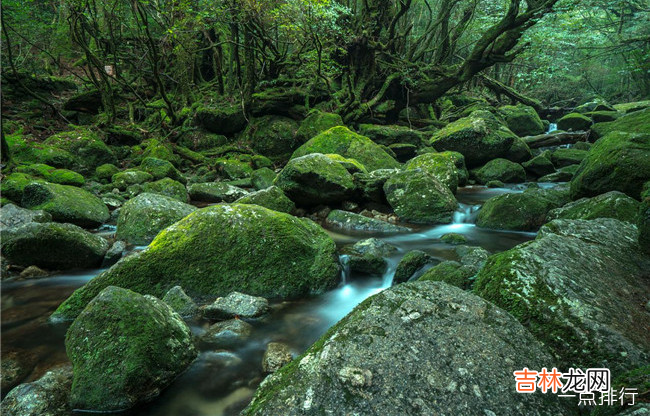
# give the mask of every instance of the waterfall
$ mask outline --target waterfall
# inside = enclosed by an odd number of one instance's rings
[[[453,224],[472,224],[475,222],[478,211],[480,209],[480,205],[471,205],[467,204],[459,203],[458,208],[454,213],[453,218]]]
[[[344,286],[348,283],[350,276],[350,274],[349,255],[340,255],[339,260],[341,267],[342,272],[341,270],[342,282]]]
[[[546,133],[550,133],[557,130],[557,124],[555,123],[550,123],[550,124]]]

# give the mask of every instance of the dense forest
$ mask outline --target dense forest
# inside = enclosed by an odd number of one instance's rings
[[[650,0],[1,0],[1,171],[0,175],[1,411],[6,416],[68,416],[82,412],[153,416],[286,415],[641,415],[650,412]]]

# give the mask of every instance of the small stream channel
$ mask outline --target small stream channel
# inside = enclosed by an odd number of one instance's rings
[[[344,269],[341,285],[336,289],[319,296],[298,301],[275,303],[270,314],[262,319],[249,322],[254,326],[253,334],[242,347],[231,351],[202,351],[196,361],[154,402],[128,412],[129,415],[164,416],[202,416],[235,415],[249,402],[256,388],[262,380],[261,361],[267,343],[273,341],[287,342],[295,355],[302,353],[330,327],[366,298],[390,286],[398,262],[405,253],[414,249],[422,250],[439,260],[456,259],[455,247],[438,240],[443,235],[451,232],[465,235],[469,245],[480,246],[493,253],[505,250],[535,237],[535,233],[501,231],[478,228],[474,223],[478,210],[487,199],[506,192],[521,192],[526,186],[520,185],[506,188],[466,187],[458,189],[457,198],[460,203],[452,224],[414,228],[412,232],[389,236],[376,236],[397,247],[398,251],[390,258],[388,271],[382,276],[357,276]],[[103,270],[87,270],[36,280],[2,282],[2,352],[22,351],[32,355],[36,364],[29,380],[36,379],[54,365],[68,362],[65,352],[64,339],[67,326],[48,324],[47,317],[74,291]],[[349,244],[372,236],[329,232],[338,245]],[[191,322],[192,331],[198,335],[210,325],[206,322]],[[111,234],[115,230],[106,226],[97,232]],[[557,184],[538,184],[549,188]]]

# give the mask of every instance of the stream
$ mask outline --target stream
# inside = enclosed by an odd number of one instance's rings
[[[248,404],[256,388],[262,380],[261,361],[267,342],[276,341],[288,343],[295,357],[303,352],[330,327],[366,298],[390,286],[398,262],[405,253],[414,249],[425,251],[439,261],[456,259],[455,246],[441,242],[439,237],[450,232],[465,235],[469,245],[481,246],[492,253],[509,249],[516,245],[535,238],[536,233],[502,231],[477,228],[474,223],[477,213],[484,201],[502,193],[524,191],[526,185],[515,185],[505,188],[488,188],[481,186],[459,188],[457,198],[460,203],[452,224],[414,228],[412,232],[397,235],[377,237],[396,246],[399,251],[388,259],[389,269],[381,276],[356,276],[344,268],[341,286],[320,296],[297,301],[274,303],[270,314],[261,319],[250,321],[254,328],[253,334],[241,348],[231,351],[201,351],[196,361],[168,388],[154,402],[121,414],[155,416],[202,416],[235,415]],[[35,380],[54,365],[68,362],[65,352],[64,339],[67,325],[50,325],[46,319],[73,291],[104,270],[87,270],[76,273],[62,274],[43,279],[2,282],[2,352],[22,351],[34,356],[35,368],[27,381]],[[352,243],[373,236],[329,232],[339,246]],[[191,330],[198,335],[210,325],[206,321],[190,322]],[[97,232],[109,234],[115,231],[109,227],[105,227]],[[551,187],[559,184],[538,184],[543,187]]]

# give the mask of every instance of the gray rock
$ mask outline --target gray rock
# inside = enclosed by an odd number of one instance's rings
[[[36,364],[37,358],[34,354],[24,350],[19,350],[17,351],[3,352],[0,362],[1,369],[0,374],[0,388],[4,394],[16,386],[30,374]]]
[[[508,251],[491,256],[477,276],[474,292],[503,307],[530,329],[532,333],[552,349],[565,366],[602,367],[611,368],[613,378],[622,371],[645,365],[650,361],[650,330],[647,312],[640,308],[636,293],[650,293],[650,282],[647,278],[647,272],[650,268],[650,260],[639,251],[635,226],[615,219],[603,218],[592,220],[555,220],[542,227],[534,241],[520,245]]]
[[[225,321],[219,322],[209,327],[207,331],[200,338],[202,344],[215,349],[229,349],[241,346],[250,336],[252,332],[252,325],[238,319],[232,319]]]
[[[119,240],[115,242],[108,250],[102,262],[101,268],[107,268],[113,265],[119,261],[123,256],[123,255],[126,250],[127,246],[124,241]]]
[[[397,251],[396,247],[377,238],[369,238],[371,239],[362,240],[349,247],[344,248],[343,254],[349,255],[349,263],[350,270],[360,273],[367,274],[383,274],[386,270],[388,265],[385,258]]]
[[[29,266],[20,273],[20,279],[25,279],[46,277],[50,274],[47,271],[43,270],[36,266]]]
[[[265,373],[272,373],[278,371],[282,367],[292,361],[293,358],[289,346],[283,343],[275,342],[270,342],[267,347],[262,360],[262,368]]]
[[[198,308],[196,304],[183,290],[181,286],[175,286],[166,293],[162,300],[166,303],[177,313],[182,317],[186,319],[191,319],[197,314]]]
[[[19,207],[13,204],[8,204],[0,207],[0,232],[9,231],[10,229],[14,229],[26,224],[34,222],[43,223],[52,221],[52,215],[42,210],[31,210]]]
[[[411,229],[380,220],[349,212],[338,210],[332,210],[328,215],[326,219],[325,224],[330,228],[341,230],[358,232],[363,233],[392,233],[407,232]]]
[[[325,414],[430,415],[437,414],[460,415],[509,414],[543,415],[554,414],[578,414],[569,407],[571,403],[551,394],[520,394],[515,391],[513,373],[524,368],[552,367],[553,360],[541,344],[507,312],[472,294],[442,283],[430,282],[412,282],[392,287],[366,300],[330,330],[301,356],[265,380],[242,415],[316,415]]]
[[[215,320],[219,320],[230,319],[235,317],[248,318],[253,318],[258,317],[268,312],[268,300],[262,297],[251,296],[238,292],[233,292],[226,296],[218,298],[211,304],[203,308],[203,314],[206,319]]]
[[[68,365],[48,371],[44,376],[33,382],[22,384],[16,387],[9,392],[2,402],[0,406],[1,413],[5,416],[59,416],[68,415],[71,410],[68,406],[68,402],[73,376],[72,367]]]

